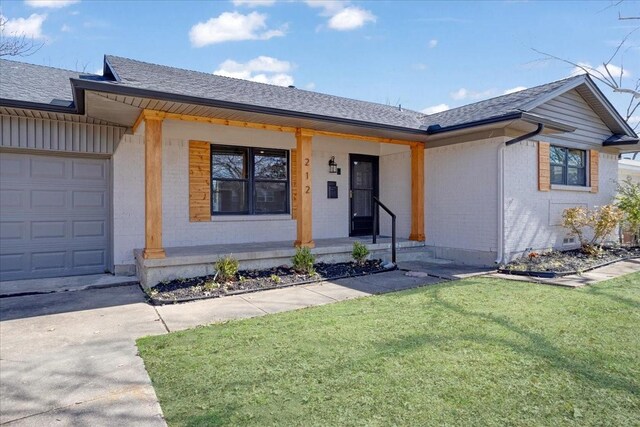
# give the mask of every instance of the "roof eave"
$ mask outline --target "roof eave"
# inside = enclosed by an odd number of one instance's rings
[[[53,104],[40,103],[28,101],[15,100],[3,98],[0,98],[0,106],[10,108],[27,109],[52,112],[57,113],[75,114],[79,114],[76,103],[74,102],[69,106],[51,105]]]
[[[104,83],[71,78],[71,83],[74,90],[87,90],[155,99],[166,101],[181,102],[219,108],[287,117],[316,120],[374,129],[387,130],[411,134],[425,137],[428,133],[424,129],[408,128],[399,126],[389,125],[315,114],[253,105],[191,96],[125,86],[117,83]]]

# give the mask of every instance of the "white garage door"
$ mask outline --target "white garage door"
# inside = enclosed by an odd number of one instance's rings
[[[103,273],[108,269],[109,229],[109,174],[107,160],[74,157],[50,156],[7,153],[0,153],[0,280],[9,280]]]

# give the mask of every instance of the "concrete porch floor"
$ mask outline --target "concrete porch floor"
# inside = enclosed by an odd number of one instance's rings
[[[214,263],[220,258],[226,255],[231,255],[239,261],[241,269],[249,269],[270,268],[285,264],[291,264],[291,257],[295,254],[296,249],[291,241],[207,245],[183,247],[165,247],[166,257],[161,259],[143,259],[141,248],[135,251],[136,264],[138,277],[143,286],[149,287],[165,280],[193,277],[214,274]],[[380,258],[386,261],[391,261],[391,238],[386,236],[378,237],[376,245],[372,243],[371,236],[323,239],[315,239],[315,246],[311,251],[316,257],[316,262],[342,262],[350,260],[354,242],[359,242],[365,244],[371,252],[371,257]],[[424,248],[424,242],[418,242],[405,239],[397,239],[397,249]]]

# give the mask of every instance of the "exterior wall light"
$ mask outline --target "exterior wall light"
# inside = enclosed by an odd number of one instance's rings
[[[329,167],[329,173],[337,173],[337,165],[335,161],[335,156],[331,156],[331,157],[328,163]]]

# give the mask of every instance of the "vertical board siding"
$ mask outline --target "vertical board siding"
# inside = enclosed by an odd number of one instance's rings
[[[550,191],[551,187],[550,176],[550,144],[545,142],[538,142],[538,190],[545,192]]]
[[[121,127],[53,120],[0,115],[0,147],[20,148],[40,150],[109,155],[113,153],[118,143],[124,134],[125,128]]]
[[[600,153],[596,150],[589,150],[589,172],[590,178],[589,180],[592,193],[598,193],[599,189],[599,155]]]
[[[211,221],[211,174],[210,143],[201,141],[189,141],[189,214],[190,222],[204,222]]]

